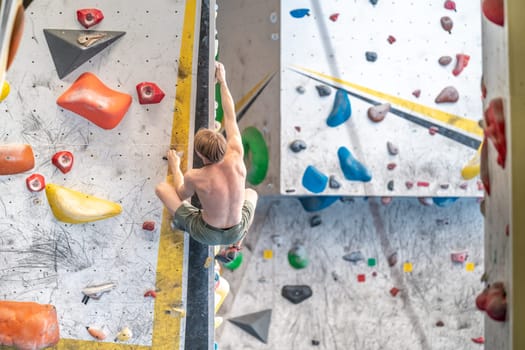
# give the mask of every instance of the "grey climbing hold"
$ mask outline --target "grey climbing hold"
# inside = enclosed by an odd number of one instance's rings
[[[331,89],[329,86],[323,85],[317,85],[316,88],[320,97],[325,97],[330,95],[331,93]]]
[[[343,256],[343,259],[347,261],[349,261],[353,263],[356,263],[365,259],[361,251],[355,251],[353,252],[352,252]]]
[[[294,304],[298,304],[307,299],[313,295],[312,289],[307,285],[287,285],[282,287],[281,294],[282,296]]]
[[[374,122],[378,122],[382,121],[390,110],[391,106],[389,103],[384,103],[377,105],[373,106],[368,109],[367,114],[370,120]]]
[[[397,252],[393,252],[393,253],[389,255],[387,259],[389,267],[392,267],[396,265],[398,261],[398,256]]]
[[[307,148],[306,143],[302,140],[294,140],[289,146],[292,151],[296,153],[306,149]]]
[[[319,226],[322,222],[321,217],[319,215],[315,215],[310,218],[310,226],[312,227]]]
[[[452,59],[452,57],[450,56],[441,56],[438,61],[440,65],[445,66],[446,66],[451,63]]]
[[[365,54],[366,60],[370,62],[375,62],[377,59],[377,53],[372,51],[367,51]]]
[[[455,87],[451,86],[447,86],[441,91],[435,99],[435,103],[448,103],[446,102],[452,103],[457,102],[459,98],[459,93]]]
[[[378,0],[369,0],[372,5],[376,5],[378,2]]]
[[[125,32],[115,31],[74,30],[58,29],[44,29],[44,34],[59,78],[61,79],[103,50],[125,34]]]
[[[296,90],[299,94],[304,94],[306,90],[305,89],[303,86],[298,86],[297,85]]]
[[[267,343],[272,310],[271,309],[267,309],[262,311],[241,316],[234,318],[228,320],[257,339],[266,344]]]
[[[341,187],[341,186],[340,182],[336,179],[335,175],[331,175],[329,178],[329,187],[333,189],[337,189]]]
[[[387,144],[387,149],[389,154],[392,155],[396,155],[400,152],[399,151],[398,147],[394,144],[392,142],[388,141]]]
[[[447,16],[443,16],[442,18],[441,16],[440,22],[443,29],[449,33],[451,33],[451,31],[453,27],[453,22],[451,18]]]
[[[388,190],[393,191],[394,189],[394,180],[390,180],[387,185]]]

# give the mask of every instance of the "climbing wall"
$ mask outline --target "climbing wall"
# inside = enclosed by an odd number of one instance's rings
[[[245,243],[243,264],[233,272],[225,268],[223,275],[230,283],[230,293],[219,313],[225,320],[216,332],[220,350],[247,349],[317,349],[322,350],[345,349],[359,350],[404,349],[408,350],[483,349],[483,314],[476,309],[474,299],[481,285],[480,279],[483,273],[483,219],[476,199],[461,199],[446,208],[423,206],[414,198],[395,198],[389,206],[383,206],[377,198],[356,198],[351,201],[338,201],[329,210],[313,213],[306,212],[295,198],[267,198],[260,200],[252,230]],[[239,327],[231,321],[264,310],[272,310],[265,344],[253,332]],[[308,286],[312,294],[296,304],[282,295],[285,286]],[[289,252],[297,245],[303,247],[306,262],[301,269],[292,268]],[[262,325],[251,323],[257,334],[264,334]],[[452,253],[466,257],[463,261],[452,261]]]
[[[112,342],[120,329],[128,326],[134,335],[125,343],[152,345],[155,298],[144,296],[146,291],[156,289],[157,267],[171,266],[181,259],[173,254],[169,263],[159,261],[160,226],[163,207],[154,194],[155,185],[167,176],[167,164],[163,157],[169,149],[185,6],[185,2],[164,0],[151,3],[140,1],[81,1],[56,3],[48,0],[35,0],[26,11],[26,23],[21,45],[14,63],[7,75],[12,92],[0,105],[0,144],[26,143],[31,145],[35,154],[35,168],[23,174],[0,176],[0,285],[2,299],[48,303],[56,306],[63,338],[93,340],[86,330],[86,325],[101,328],[109,337],[105,340]],[[92,29],[99,31],[123,31],[125,35],[60,80],[44,35],[43,29],[84,29],[76,20],[76,9],[95,8],[102,10],[105,19]],[[111,130],[104,130],[76,114],[57,106],[56,100],[83,72],[91,72],[110,88],[132,96],[132,103],[120,124]],[[118,203],[124,208],[118,217],[86,224],[70,224],[57,221],[51,212],[45,192],[29,193],[24,179],[32,173],[41,173],[46,181]],[[144,81],[156,83],[166,94],[160,104],[140,105],[135,86]],[[64,149],[74,154],[74,167],[65,175],[50,162],[54,153]],[[114,288],[97,300],[91,298],[84,304],[82,290],[87,286],[114,283]],[[178,331],[167,321],[163,330],[173,338]],[[154,231],[142,229],[145,221],[156,222]],[[72,348],[89,348],[88,344],[71,344]],[[163,278],[170,280],[181,267]]]
[[[503,282],[510,294],[510,285],[512,278],[512,263],[510,232],[511,194],[510,184],[512,164],[511,159],[506,153],[511,128],[510,109],[508,42],[507,24],[501,25],[494,22],[493,14],[485,11],[483,18],[483,69],[484,97],[483,101],[485,134],[487,137],[482,154],[482,167],[481,176],[486,189],[482,209],[485,214],[485,268],[487,275],[487,285],[491,285],[497,282]],[[485,316],[487,349],[512,349],[510,326],[510,322],[504,323],[493,320],[486,311]]]
[[[406,196],[476,196],[482,194],[477,182],[477,171],[463,170],[475,156],[483,136],[478,124],[482,111],[479,86],[481,75],[481,30],[479,1],[449,2],[434,0],[408,2],[398,1],[344,1],[333,0],[320,2],[300,1],[282,1],[281,6],[281,170],[281,193],[296,194]],[[456,96],[437,97],[447,87],[456,89]],[[448,56],[449,64],[438,62],[442,56]]]
[[[479,88],[481,76],[481,43],[480,4],[474,1],[451,7],[440,0],[419,1],[406,4],[399,2],[340,1],[332,0],[323,2],[295,1],[278,2],[236,1],[219,3],[219,57],[230,71],[230,87],[233,93],[244,140],[249,173],[248,182],[262,194],[321,195],[436,196],[442,197],[483,195],[479,182],[479,148],[483,134],[478,124],[482,110]],[[457,97],[446,95],[438,98],[442,90],[457,92]],[[238,28],[242,28],[243,36],[238,36]],[[392,12],[405,15],[392,17]]]

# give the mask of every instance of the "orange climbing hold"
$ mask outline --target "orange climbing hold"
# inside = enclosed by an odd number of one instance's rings
[[[86,72],[81,75],[72,85],[69,89],[62,94],[57,100],[58,105],[75,113],[87,119],[103,129],[112,129],[118,125],[126,113],[132,101],[132,97],[128,94],[122,93],[109,88],[92,73]]]
[[[57,344],[60,339],[56,309],[53,305],[30,302],[0,301],[0,345],[13,346],[20,350],[33,350],[46,348]]]
[[[35,163],[33,151],[30,145],[26,144],[8,144],[6,145],[0,145],[0,175],[7,175],[16,174],[24,172],[33,168]]]

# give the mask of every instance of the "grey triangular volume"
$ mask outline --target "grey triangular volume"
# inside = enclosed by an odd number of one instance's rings
[[[67,75],[110,45],[115,41],[125,34],[125,32],[115,31],[74,30],[56,29],[44,29],[45,37],[59,77],[61,79]]]
[[[228,320],[248,333],[265,343],[267,343],[268,336],[272,310],[271,309],[268,309],[254,313],[245,315],[230,319]]]

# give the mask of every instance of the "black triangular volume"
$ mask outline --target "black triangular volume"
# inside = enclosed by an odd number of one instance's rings
[[[262,342],[266,344],[267,342],[271,317],[272,309],[267,309],[254,313],[245,315],[230,319],[228,320],[236,325]]]
[[[281,293],[284,298],[288,299],[291,303],[297,304],[311,297],[313,293],[311,288],[306,285],[288,285],[283,287]]]
[[[61,79],[67,75],[110,45],[125,34],[125,32],[115,31],[74,30],[56,29],[44,29],[45,37],[59,77]]]

